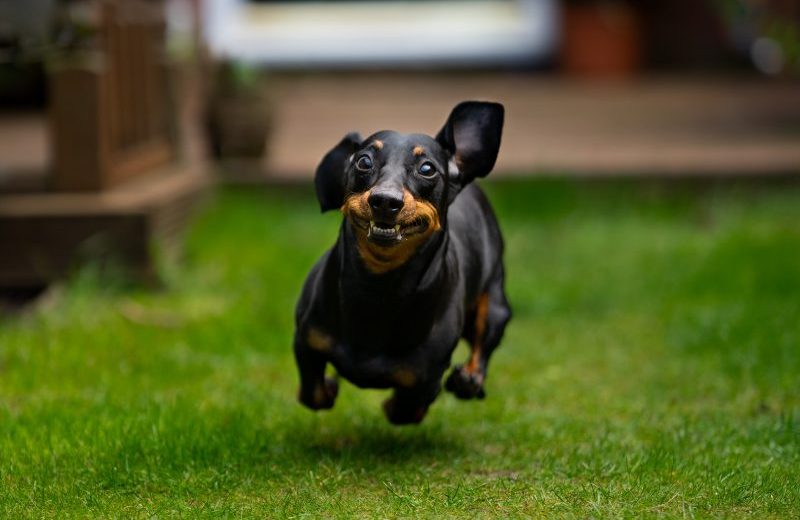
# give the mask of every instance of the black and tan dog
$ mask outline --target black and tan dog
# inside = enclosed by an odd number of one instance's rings
[[[450,365],[452,353],[463,336],[472,346],[469,362],[452,370],[445,387],[461,399],[483,398],[488,359],[500,341],[511,314],[504,290],[503,243],[496,219],[484,194],[472,181],[491,172],[499,150],[504,114],[502,104],[466,101],[456,106],[436,139],[426,135],[381,131],[363,140],[356,134],[349,134],[324,157],[316,172],[315,185],[322,211],[341,208],[344,218],[336,244],[318,261],[307,278],[296,311],[295,353],[300,375],[299,401],[314,410],[332,408],[339,388],[335,378],[325,376],[326,364],[331,363],[340,375],[362,388],[394,388],[394,395],[383,404],[387,417],[394,424],[419,423],[440,391],[442,376]]]

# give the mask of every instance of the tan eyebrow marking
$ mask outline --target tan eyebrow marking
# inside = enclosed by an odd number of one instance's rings
[[[378,150],[382,150],[384,143],[380,140],[375,139],[371,144],[371,146],[372,146]]]
[[[419,156],[425,153],[425,149],[421,146],[417,146],[413,148],[413,153],[415,156]]]

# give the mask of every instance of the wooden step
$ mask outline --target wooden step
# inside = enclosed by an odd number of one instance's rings
[[[174,249],[189,216],[209,191],[211,183],[209,175],[185,167],[170,166],[106,191],[95,193],[43,193],[0,195],[0,288],[39,287],[59,279],[79,264],[89,261],[112,259],[135,276],[145,279],[154,278],[153,252],[156,247]]]

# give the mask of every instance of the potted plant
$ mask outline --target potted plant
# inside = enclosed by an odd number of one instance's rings
[[[206,119],[206,128],[212,156],[217,159],[240,159],[257,160],[263,157],[265,150],[270,127],[270,110],[261,73],[250,66],[233,62],[223,62],[217,66],[207,100]]]

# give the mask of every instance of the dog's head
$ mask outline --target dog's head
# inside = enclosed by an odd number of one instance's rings
[[[495,103],[469,101],[456,105],[442,129],[435,138],[421,134],[403,134],[392,131],[382,131],[362,140],[357,133],[348,134],[325,156],[315,172],[315,187],[322,211],[340,208],[357,234],[360,252],[368,268],[374,272],[385,272],[403,264],[417,248],[441,228],[448,206],[462,188],[477,177],[485,177],[494,167],[500,144],[504,113],[503,105]]]

